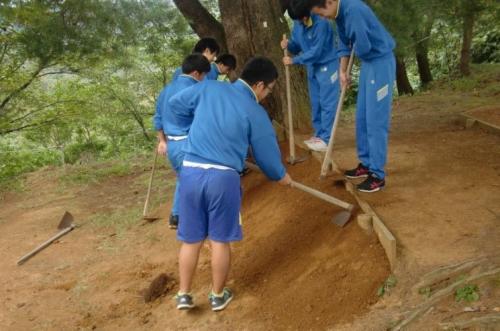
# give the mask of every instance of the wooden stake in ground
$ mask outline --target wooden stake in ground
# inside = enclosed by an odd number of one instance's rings
[[[288,123],[289,129],[288,127],[289,143],[289,154],[288,163],[293,165],[297,163],[305,161],[306,158],[304,157],[297,158],[295,154],[295,147],[294,136],[292,108],[291,94],[290,83],[290,77],[289,66],[285,64],[286,93],[287,99],[287,105]],[[284,52],[284,56],[287,57],[288,55],[287,49],[285,47]],[[283,34],[283,40],[286,40],[286,34]]]
[[[152,170],[149,182],[147,194],[143,211],[143,219],[151,222],[157,219],[158,219],[158,217],[148,216],[147,214],[149,203],[150,196],[152,185],[153,180],[156,166],[158,153],[157,149],[155,147],[155,153]]]
[[[325,178],[329,167],[332,162],[332,153],[334,140],[336,129],[340,115],[342,109],[345,96],[347,90],[347,86],[342,87],[336,111],[334,122],[332,126],[330,138],[325,156],[322,165],[321,169],[320,178]],[[350,76],[354,58],[354,50],[352,50],[350,56],[347,71]]]

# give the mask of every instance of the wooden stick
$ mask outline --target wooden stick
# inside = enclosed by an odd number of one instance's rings
[[[289,66],[285,64],[285,71],[286,89],[287,105],[287,109],[289,129],[288,136],[289,134],[289,140],[290,160],[292,164],[295,160],[295,149],[294,136],[292,108],[291,94],[290,85],[290,75]],[[286,48],[282,51],[284,52],[284,57],[288,57],[288,52]],[[283,34],[283,40],[287,39],[286,38],[286,34]]]
[[[473,317],[472,319],[464,321],[441,322],[439,325],[443,330],[453,330],[457,329],[461,330],[467,328],[475,326],[479,326],[492,325],[492,326],[496,325],[500,325],[500,313],[494,313],[478,317]]]
[[[299,189],[312,195],[323,200],[347,210],[352,211],[354,207],[353,205],[329,195],[319,191],[297,182],[293,181],[292,180],[291,187]]]
[[[147,211],[149,203],[150,196],[152,185],[153,178],[154,176],[157,159],[158,153],[156,147],[155,149],[155,153],[153,166],[149,182],[148,188],[147,195],[143,211],[143,217],[146,217],[147,215]]]
[[[322,179],[326,176],[332,157],[332,153],[334,141],[335,134],[343,104],[345,96],[347,89],[347,85],[341,88],[341,92],[337,106],[334,122],[331,131],[330,139],[328,144],[326,153],[322,164],[320,176]],[[350,56],[347,71],[350,75],[352,67],[354,56],[354,50],[352,50]]]
[[[495,268],[477,275],[473,275],[463,279],[457,281],[453,283],[447,287],[438,291],[433,295],[425,302],[418,306],[415,310],[410,313],[409,317],[402,321],[391,330],[395,331],[399,331],[410,323],[423,313],[429,309],[440,300],[454,292],[458,287],[466,283],[469,283],[479,279],[494,276],[500,274],[500,267]]]
[[[75,225],[72,224],[67,228],[61,231],[40,245],[36,248],[25,255],[18,260],[17,263],[19,265],[23,264],[25,262],[42,250],[48,246],[53,242],[68,233],[74,229]]]
[[[352,211],[354,207],[353,205],[346,202],[324,193],[297,182],[293,180],[291,186],[313,195],[323,200],[338,206],[347,210]],[[260,172],[262,172],[260,168],[256,164],[246,161],[245,163],[248,168]]]

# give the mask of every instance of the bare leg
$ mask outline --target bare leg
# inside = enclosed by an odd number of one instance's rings
[[[211,240],[211,255],[212,277],[212,289],[214,293],[218,294],[222,292],[228,277],[229,272],[230,268],[231,256],[231,249],[229,243],[216,242]]]
[[[201,246],[202,248],[203,241],[196,243],[183,243],[180,249],[179,256],[180,292],[185,293],[189,293],[191,290],[191,286],[194,275],[198,261]]]

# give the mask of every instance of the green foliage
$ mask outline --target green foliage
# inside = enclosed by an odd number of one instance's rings
[[[424,287],[419,289],[419,294],[423,295],[428,298],[431,296],[432,292],[432,291],[431,287]]]
[[[49,164],[72,164],[139,154],[153,149],[152,120],[157,95],[181,61],[183,54],[190,52],[195,39],[187,23],[172,4],[161,0],[84,1],[74,0],[64,2],[53,0],[49,1],[0,1],[0,105],[0,132],[1,160],[0,181],[14,180],[21,174]],[[3,149],[13,140],[20,148]],[[94,179],[81,175],[81,181]]]
[[[380,298],[381,297],[385,294],[391,291],[391,289],[395,287],[397,284],[397,280],[395,276],[391,274],[378,289],[377,294]]]
[[[479,289],[477,285],[472,284],[468,284],[464,286],[457,289],[456,288],[455,295],[455,301],[458,302],[464,300],[468,302],[478,301],[480,297],[479,293]]]
[[[479,37],[474,40],[474,47],[472,53],[472,61],[475,63],[493,62],[500,63],[500,28],[495,30],[489,31],[484,35]]]

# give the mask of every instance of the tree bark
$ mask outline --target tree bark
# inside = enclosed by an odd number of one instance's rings
[[[216,39],[221,48],[221,52],[226,52],[227,48],[226,41],[226,37],[223,25],[214,18],[198,0],[174,0],[175,4],[185,18],[187,19],[188,23],[196,34],[201,38],[206,37],[212,37]]]
[[[416,57],[419,75],[421,81],[421,85],[424,87],[428,85],[433,79],[432,74],[430,68],[428,56],[428,46],[420,43],[416,47]]]
[[[475,14],[474,10],[471,8],[466,8],[471,6],[466,6],[463,17],[463,39],[461,53],[460,63],[459,68],[462,75],[466,76],[470,75],[470,69],[471,47]]]
[[[284,70],[282,63],[283,51],[279,45],[284,33],[289,34],[289,29],[283,14],[282,6],[279,0],[256,1],[252,0],[219,0],[219,4],[223,26],[227,32],[227,40],[228,50],[238,58],[238,62],[242,64],[237,67],[239,73],[247,60],[256,55],[266,56],[274,62],[279,71],[279,78],[272,94],[266,99],[264,103],[271,117],[280,123],[285,124],[286,104],[286,90]],[[302,128],[310,128],[310,115],[307,88],[307,80],[303,68],[291,67],[291,89],[295,126]]]
[[[429,18],[425,25],[424,29],[422,33],[418,33],[415,39],[416,43],[415,50],[417,65],[422,88],[423,87],[426,87],[433,79],[430,67],[428,55],[429,45],[429,40],[434,20],[433,18]]]
[[[398,94],[400,95],[409,94],[413,94],[414,92],[407,75],[406,66],[404,60],[402,59],[398,56],[396,56],[396,72],[397,84]]]

